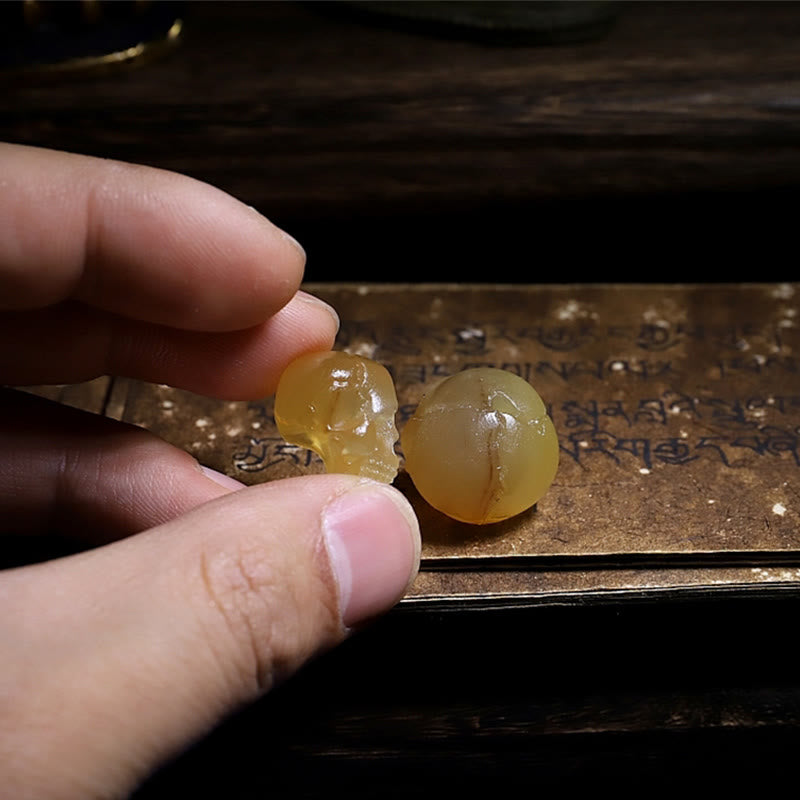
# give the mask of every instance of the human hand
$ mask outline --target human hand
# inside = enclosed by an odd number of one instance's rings
[[[29,533],[63,531],[100,546],[69,557],[0,573],[0,769],[3,793],[16,799],[124,797],[162,761],[293,672],[307,659],[339,642],[356,626],[387,609],[402,596],[419,563],[419,530],[410,506],[395,489],[344,475],[309,476],[245,488],[230,478],[202,469],[194,459],[144,430],[0,389],[0,531]],[[0,383],[14,384],[78,382],[102,374],[120,374],[170,384],[220,398],[245,399],[270,395],[283,368],[301,352],[330,348],[337,325],[332,309],[298,290],[305,258],[298,245],[257,213],[222,192],[188,178],[151,169],[25,147],[0,144]]]

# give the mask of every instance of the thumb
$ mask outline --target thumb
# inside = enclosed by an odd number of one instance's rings
[[[401,597],[419,566],[419,529],[409,503],[393,488],[350,476],[328,475],[291,479],[230,493],[145,533],[72,557],[0,574],[0,645],[4,666],[0,676],[0,770],[4,775],[4,788],[16,798],[106,798],[125,794],[163,760],[208,729],[236,707],[260,695],[315,654],[338,643],[351,628],[389,608]]]

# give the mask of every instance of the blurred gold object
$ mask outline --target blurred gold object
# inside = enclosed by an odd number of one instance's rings
[[[18,2],[0,3],[0,74],[21,75],[80,74],[158,56],[171,49],[179,40],[183,27],[177,3],[146,0],[68,0],[64,2],[41,0],[22,0]]]

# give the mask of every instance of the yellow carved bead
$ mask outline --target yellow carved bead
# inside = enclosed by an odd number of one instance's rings
[[[274,414],[279,433],[286,441],[313,450],[321,457],[328,472],[360,475],[391,484],[397,473],[399,460],[393,449],[399,435],[395,426],[395,416],[398,405],[394,386],[388,371],[377,362],[343,352],[307,353],[290,364],[281,376],[276,393]]]
[[[507,519],[533,506],[547,491],[557,472],[559,448],[555,429],[542,400],[530,384],[512,373],[500,369],[481,368],[462,371],[444,380],[423,397],[415,413],[403,429],[401,439],[406,469],[423,498],[436,509],[460,521],[476,524],[487,524]]]

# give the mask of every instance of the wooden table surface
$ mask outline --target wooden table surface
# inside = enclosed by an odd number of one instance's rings
[[[792,3],[625,3],[611,32],[599,40],[555,47],[511,47],[395,29],[307,4],[197,4],[178,7],[185,20],[183,43],[169,56],[129,68],[67,79],[0,77],[0,138],[175,169],[215,183],[266,213],[297,236],[309,250],[308,278],[317,281],[666,282],[723,279],[771,281],[796,280],[797,197],[800,186],[800,78],[796,69],[800,6]],[[497,793],[605,779],[685,782],[695,776],[757,776],[768,793],[781,775],[791,775],[800,718],[800,676],[790,653],[800,602],[795,593],[739,598],[724,593],[672,602],[630,599],[537,608],[401,608],[220,728],[142,787],[137,800],[171,797],[322,797],[338,786],[357,797],[430,795],[478,789]]]

